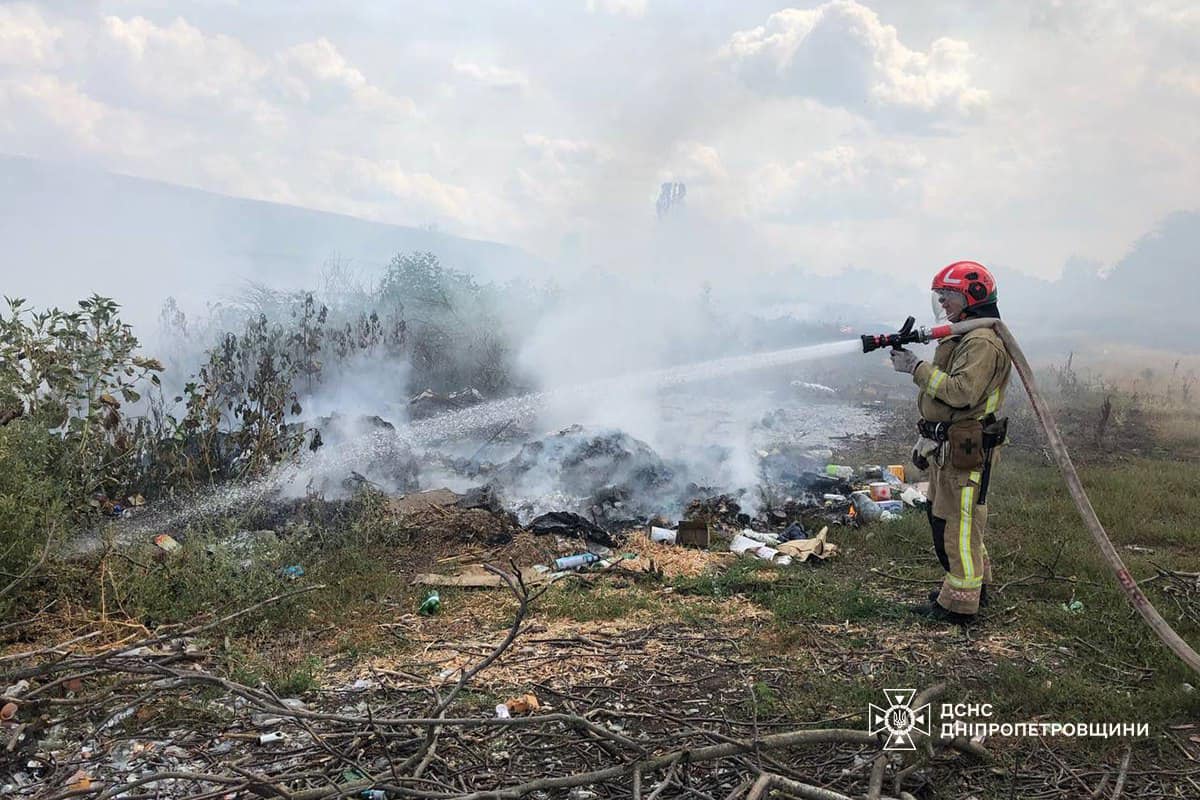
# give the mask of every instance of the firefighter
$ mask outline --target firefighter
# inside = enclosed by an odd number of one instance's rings
[[[990,326],[940,340],[931,361],[923,361],[906,349],[891,351],[893,369],[911,374],[918,389],[919,438],[911,456],[916,467],[929,470],[928,514],[935,551],[945,573],[940,589],[930,593],[928,605],[914,606],[913,611],[929,618],[958,623],[969,622],[987,601],[986,586],[991,580],[991,565],[984,541],[989,483],[998,447],[1005,439],[1007,420],[997,418],[1011,374],[1011,359],[1001,340]],[[937,272],[931,285],[934,316],[940,321],[956,322],[973,317],[999,317],[995,279],[982,264],[961,260]]]

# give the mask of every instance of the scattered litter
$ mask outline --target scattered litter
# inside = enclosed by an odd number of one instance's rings
[[[900,494],[900,500],[905,504],[911,507],[923,506],[928,504],[928,500],[925,494],[913,486],[907,486]]]
[[[273,743],[282,741],[286,738],[284,733],[275,731],[259,735],[257,740],[260,745]]]
[[[502,703],[495,706],[495,718],[500,719],[508,719],[512,717],[507,704]]]
[[[885,481],[877,481],[869,484],[868,487],[870,498],[877,502],[891,500],[891,484]]]
[[[169,553],[179,549],[181,547],[180,543],[168,534],[157,534],[153,539],[154,545],[164,552]]]
[[[740,535],[753,539],[759,543],[773,546],[779,543],[781,539],[780,535],[761,532],[748,528],[742,530]]]
[[[650,539],[655,542],[673,544],[676,542],[677,532],[669,529],[651,526],[650,531]]]
[[[304,567],[300,565],[291,565],[281,569],[281,575],[290,580],[294,580],[304,575],[305,573]]]
[[[828,527],[824,527],[812,538],[790,540],[779,545],[779,552],[795,560],[802,562],[806,561],[811,557],[823,560],[835,556],[838,551],[837,545],[827,541]]]
[[[779,541],[784,542],[805,539],[809,539],[809,534],[802,524],[793,521],[779,536]]]
[[[853,479],[855,474],[854,470],[851,466],[828,464],[825,468],[825,474],[837,478],[848,481]]]
[[[677,532],[676,539],[678,544],[686,546],[706,548],[711,544],[711,529],[707,521],[698,519],[685,519],[680,521]]]
[[[609,547],[615,546],[615,542],[609,533],[594,523],[579,515],[571,512],[557,511],[544,514],[534,519],[527,525],[527,529],[536,535],[554,534],[563,537],[594,541]]]
[[[1077,614],[1082,613],[1084,609],[1084,604],[1080,601],[1076,599],[1071,601],[1070,603],[1064,603],[1060,604],[1062,609],[1068,613]]]
[[[600,561],[600,557],[594,553],[586,552],[556,559],[554,565],[557,570],[572,570],[581,568]]]
[[[90,789],[92,781],[90,776],[85,770],[78,770],[67,779],[67,788],[71,791],[85,791]]]
[[[540,708],[540,702],[534,693],[527,693],[518,697],[507,700],[505,705],[511,715],[519,715],[537,712]]]
[[[1125,549],[1129,550],[1130,552],[1151,554],[1155,552],[1154,548],[1133,544],[1125,545]]]
[[[419,607],[418,612],[423,615],[432,615],[438,613],[441,607],[440,594],[436,591],[432,591],[426,597]]]
[[[7,702],[0,710],[0,721],[8,721],[14,718],[18,710],[17,704],[12,702]]]
[[[743,533],[736,535],[729,545],[730,551],[740,555],[750,555],[761,560],[769,561],[781,565],[791,564],[791,557],[768,545],[754,538],[749,537]]]
[[[901,482],[905,482],[905,466],[902,464],[887,465],[887,471]]]
[[[862,521],[874,521],[879,519],[882,515],[883,511],[876,502],[872,500],[867,492],[863,491],[857,491],[851,494],[851,500],[856,516]]]

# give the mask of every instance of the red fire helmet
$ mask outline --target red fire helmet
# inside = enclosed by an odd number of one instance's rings
[[[961,261],[950,264],[937,272],[933,279],[931,289],[936,292],[940,290],[947,290],[959,292],[965,296],[967,307],[995,302],[997,298],[996,282],[991,273],[981,264],[971,261]]]

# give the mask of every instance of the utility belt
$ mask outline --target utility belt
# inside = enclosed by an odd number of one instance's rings
[[[918,430],[921,436],[943,445],[941,454],[944,460],[947,448],[950,462],[953,467],[964,470],[978,470],[990,464],[992,451],[1005,442],[1007,435],[1008,418],[996,418],[995,413],[989,413],[981,419],[965,419],[954,422],[938,422],[922,419],[918,421]]]

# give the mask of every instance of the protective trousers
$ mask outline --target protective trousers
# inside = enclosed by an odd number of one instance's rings
[[[986,498],[985,470],[967,471],[954,468],[948,462],[940,466],[931,459],[928,513],[937,557],[946,572],[937,601],[944,609],[961,614],[974,614],[978,612],[982,584],[991,582],[991,564],[983,539],[987,518],[987,505],[979,501]]]

